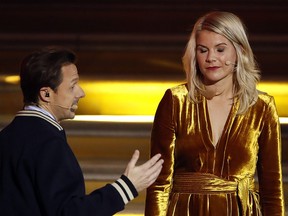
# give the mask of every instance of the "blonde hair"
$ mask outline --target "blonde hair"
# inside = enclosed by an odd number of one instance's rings
[[[235,67],[235,71],[233,79],[234,91],[234,99],[239,100],[240,104],[239,107],[238,114],[242,114],[246,112],[248,108],[254,104],[258,97],[258,93],[256,86],[260,79],[260,72],[252,50],[248,41],[245,27],[241,20],[234,14],[227,12],[214,11],[216,12],[211,12],[198,19],[198,20],[195,24],[182,59],[183,65],[186,75],[190,99],[195,102],[199,102],[199,96],[203,86],[200,71],[197,71],[196,52],[196,43],[197,33],[202,30],[212,31],[225,37],[232,43],[235,48],[237,56],[237,64]]]

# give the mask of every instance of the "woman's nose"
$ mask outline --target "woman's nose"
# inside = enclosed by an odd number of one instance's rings
[[[210,63],[216,61],[216,60],[215,56],[213,52],[209,52],[206,59],[206,62]]]

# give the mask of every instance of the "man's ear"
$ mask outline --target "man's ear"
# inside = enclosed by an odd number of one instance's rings
[[[52,92],[52,89],[48,87],[43,87],[40,89],[39,96],[40,98],[39,99],[44,102],[50,102],[50,92]]]

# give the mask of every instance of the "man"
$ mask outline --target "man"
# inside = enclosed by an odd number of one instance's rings
[[[24,109],[19,111],[12,122],[0,132],[0,211],[2,216],[75,216],[82,216],[112,215],[119,211],[123,210],[125,205],[137,196],[138,192],[150,186],[155,180],[161,171],[163,162],[159,154],[140,166],[135,166],[139,156],[139,150],[135,151],[122,176],[116,181],[92,192],[91,194],[85,195],[84,181],[82,172],[75,157],[67,143],[65,133],[59,122],[65,119],[73,119],[77,108],[78,101],[86,95],[79,84],[79,75],[75,64],[76,56],[71,52],[65,49],[50,48],[33,53],[25,58],[22,63],[20,72],[21,84],[24,100]]]

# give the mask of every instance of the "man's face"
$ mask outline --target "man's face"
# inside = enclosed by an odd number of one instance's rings
[[[79,99],[84,97],[85,95],[84,91],[82,89],[79,84],[79,77],[77,68],[75,64],[67,64],[69,65],[62,66],[61,71],[62,69],[62,78],[63,78],[62,82],[58,87],[56,92],[53,92],[51,97],[50,104],[51,104],[50,108],[54,116],[56,117],[57,121],[60,121],[66,119],[73,119],[75,116],[75,111],[76,111],[78,107],[78,103]]]

